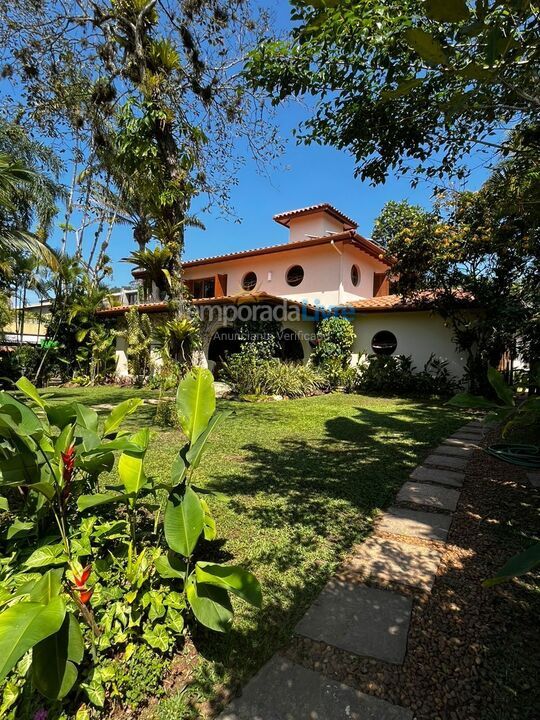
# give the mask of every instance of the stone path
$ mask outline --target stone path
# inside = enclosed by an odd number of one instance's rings
[[[465,477],[466,468],[472,453],[481,446],[484,430],[477,420],[464,426],[441,444],[414,470],[397,495],[396,504],[381,515],[370,538],[356,546],[336,577],[332,578],[295,628],[296,634],[351,654],[399,666],[403,663],[407,650],[407,638],[414,600],[411,590],[425,594],[430,592],[436,577],[442,552]],[[410,710],[362,693],[276,655],[261,670],[246,686],[241,697],[235,699],[217,720],[414,720]],[[540,474],[529,473],[529,481],[536,486],[540,485]]]

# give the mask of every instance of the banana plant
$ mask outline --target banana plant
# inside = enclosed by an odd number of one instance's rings
[[[216,412],[216,405],[212,374],[207,369],[195,368],[183,379],[178,388],[176,400],[181,427],[187,439],[173,463],[170,486],[164,512],[164,534],[169,550],[168,555],[160,557],[156,562],[156,570],[164,578],[182,581],[186,601],[200,624],[222,633],[230,629],[233,618],[233,609],[229,594],[233,594],[255,607],[261,607],[262,595],[260,586],[253,574],[240,567],[219,564],[195,559],[195,552],[202,537],[209,540],[216,538],[216,527],[207,502],[201,496],[204,491],[193,484],[194,473],[201,461],[202,455],[210,437],[220,422],[227,416],[227,412]]]

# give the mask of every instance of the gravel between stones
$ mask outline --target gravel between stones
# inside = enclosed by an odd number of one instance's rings
[[[489,589],[482,588],[481,580],[490,576],[523,544],[509,528],[517,526],[523,532],[533,535],[538,526],[539,494],[527,484],[524,471],[475,450],[466,472],[464,486],[446,544],[428,540],[402,539],[442,550],[441,564],[431,593],[399,587],[399,591],[414,598],[406,659],[402,666],[393,666],[382,662],[359,657],[306,638],[295,638],[284,653],[291,659],[369,694],[412,709],[418,720],[530,720],[538,717],[540,690],[534,678],[540,676],[537,634],[540,593],[533,580],[517,581]]]

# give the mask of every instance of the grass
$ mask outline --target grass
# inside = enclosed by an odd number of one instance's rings
[[[220,402],[234,412],[212,438],[197,478],[197,484],[212,487],[228,496],[226,502],[210,499],[220,539],[208,544],[207,550],[216,560],[244,565],[255,573],[263,586],[264,604],[262,611],[254,611],[238,602],[234,629],[226,636],[198,631],[194,641],[202,659],[188,692],[200,701],[213,698],[221,685],[236,685],[259,668],[288,638],[296,624],[353,543],[366,536],[377,513],[391,503],[400,485],[438,442],[463,423],[463,415],[437,403],[353,395],[333,394],[305,399],[261,404]],[[165,480],[183,439],[180,432],[155,427],[147,458],[147,473]],[[52,401],[78,400],[88,405],[114,404],[130,396],[157,397],[154,391],[106,388],[84,389],[52,389]],[[156,407],[146,404],[129,420],[133,430],[152,422]]]

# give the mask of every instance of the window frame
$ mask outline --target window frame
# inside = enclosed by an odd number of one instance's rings
[[[302,284],[305,278],[305,271],[302,265],[296,263],[288,268],[285,274],[285,279],[287,284],[291,287],[297,287]],[[289,277],[290,273],[296,269],[300,269],[302,274],[300,280],[294,283],[290,282]]]
[[[392,331],[383,329],[376,332],[373,336],[371,340],[371,348],[374,354],[378,356],[384,356],[389,357],[393,355],[396,351],[398,347],[398,341],[396,335]],[[384,333],[388,333],[393,339],[395,343],[392,350],[390,352],[378,350],[375,349],[374,344],[376,340],[377,336]],[[378,341],[381,342],[385,341]]]

